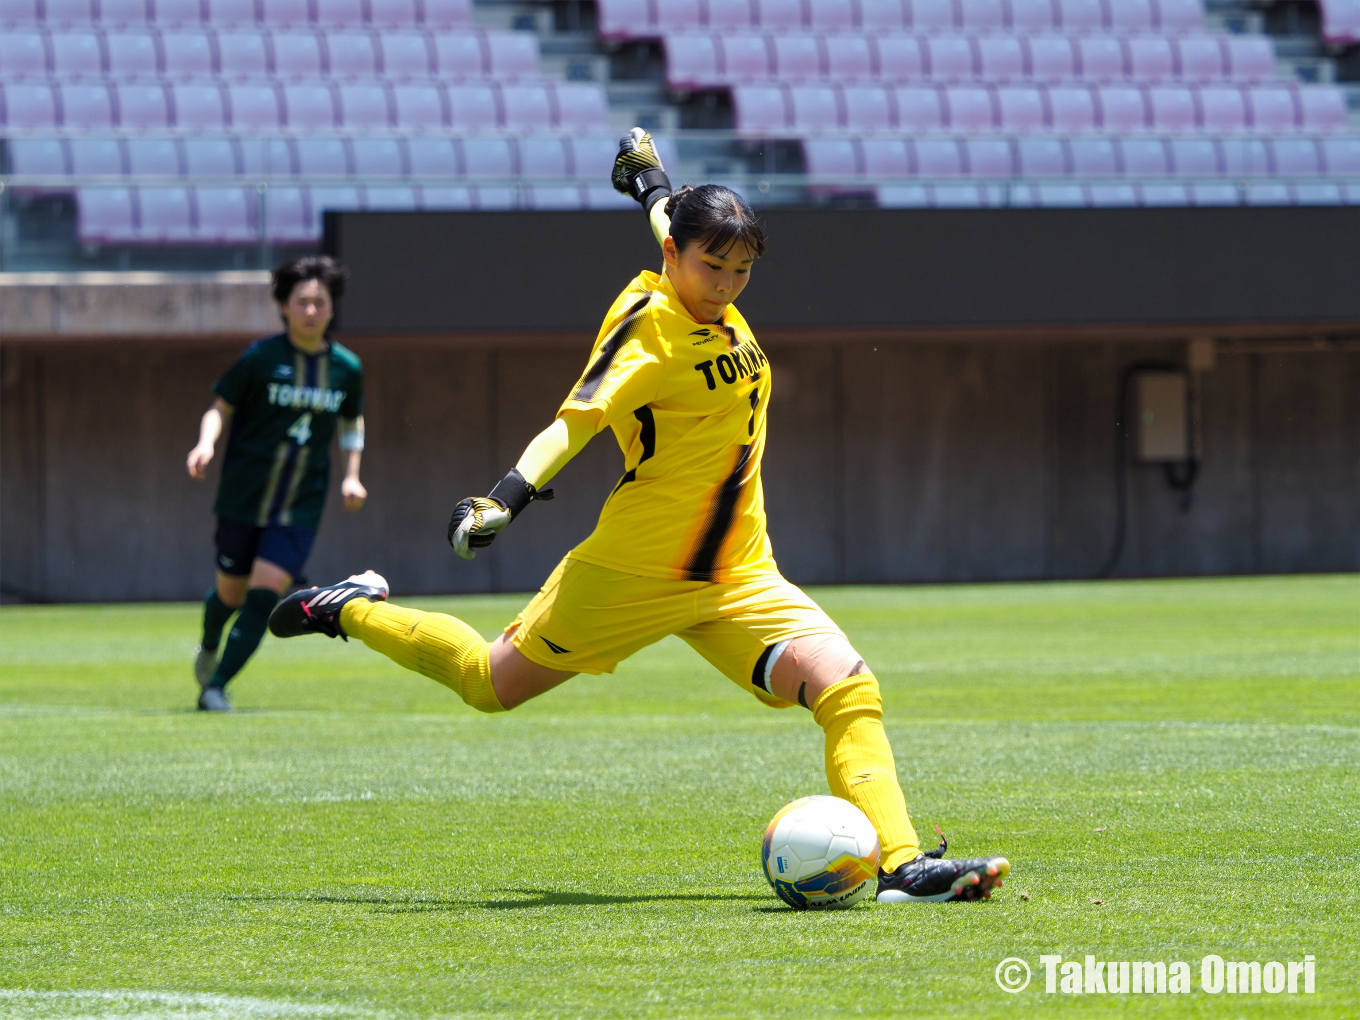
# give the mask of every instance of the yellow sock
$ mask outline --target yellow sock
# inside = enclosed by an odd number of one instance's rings
[[[342,607],[340,619],[346,635],[360,638],[366,645],[402,666],[442,683],[457,693],[469,706],[486,713],[505,712],[492,688],[488,644],[476,631],[458,619],[444,614],[429,613],[356,597]]]
[[[888,872],[920,855],[919,840],[907,812],[904,797],[897,778],[894,759],[882,722],[882,706],[878,682],[872,673],[862,673],[831,685],[817,698],[812,707],[814,718],[826,733],[825,767],[832,793],[856,805],[868,816],[878,833],[881,847],[881,867]]]

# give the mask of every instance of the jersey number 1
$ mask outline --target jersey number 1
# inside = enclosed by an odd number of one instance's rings
[[[309,412],[299,417],[295,423],[288,429],[287,435],[295,439],[298,446],[306,445],[312,434],[311,424],[313,415]]]

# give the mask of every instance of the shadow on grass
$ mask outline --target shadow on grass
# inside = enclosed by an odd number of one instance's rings
[[[376,894],[321,893],[286,895],[238,895],[227,898],[239,902],[289,902],[371,906],[383,913],[416,913],[463,910],[473,908],[492,910],[509,910],[539,907],[568,907],[620,905],[653,902],[732,902],[768,899],[765,895],[736,893],[728,894],[697,893],[655,894],[603,894],[536,889],[507,889],[507,893],[522,895],[522,899],[465,900]]]

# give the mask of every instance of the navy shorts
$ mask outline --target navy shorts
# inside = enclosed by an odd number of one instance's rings
[[[219,518],[215,539],[217,568],[226,575],[240,577],[249,576],[255,558],[266,560],[289,572],[295,584],[304,581],[303,569],[317,534],[316,530],[304,527],[280,525],[260,527]]]

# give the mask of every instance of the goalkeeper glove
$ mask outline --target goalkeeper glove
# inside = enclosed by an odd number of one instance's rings
[[[673,190],[650,135],[639,127],[633,127],[629,134],[620,140],[619,149],[614,162],[611,180],[615,189],[639,202],[648,214],[657,202],[667,199]]]
[[[466,559],[474,559],[476,550],[490,545],[497,535],[533,500],[550,500],[554,497],[552,489],[538,490],[527,482],[517,469],[512,469],[506,477],[496,485],[487,497],[472,497],[461,500],[455,507],[450,520],[447,536],[450,545],[459,556]]]

